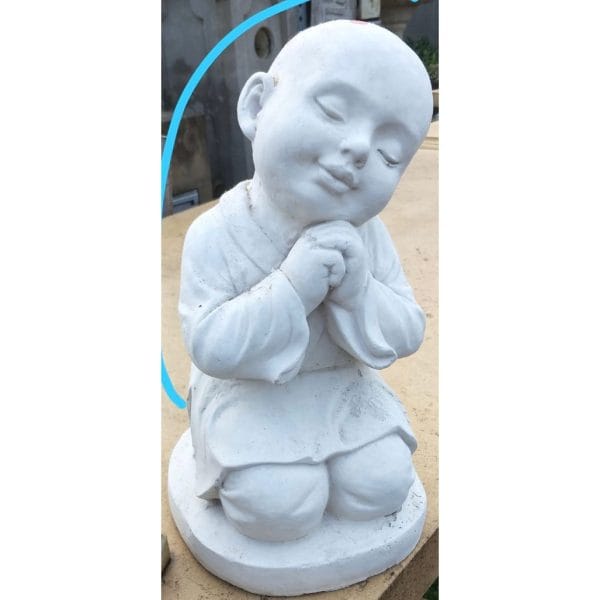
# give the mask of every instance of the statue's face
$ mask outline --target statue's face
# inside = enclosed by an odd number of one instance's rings
[[[317,63],[309,76],[282,78],[259,114],[253,148],[256,170],[271,200],[284,210],[302,220],[306,225],[332,220],[346,220],[357,226],[379,213],[389,201],[402,175],[420,142],[421,135],[413,124],[423,124],[423,98],[414,98],[400,82],[402,78],[372,57],[371,61],[353,61],[349,56],[345,68],[326,73]]]

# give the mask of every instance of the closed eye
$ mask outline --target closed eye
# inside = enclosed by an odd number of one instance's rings
[[[390,167],[395,167],[399,165],[400,161],[392,157],[384,151],[380,149],[378,151],[379,153],[382,157],[386,165]]]
[[[343,116],[339,112],[329,105],[325,103],[317,98],[315,98],[315,101],[323,113],[328,117],[336,121],[343,122],[344,120]]]

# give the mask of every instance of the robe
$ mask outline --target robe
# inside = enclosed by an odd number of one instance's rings
[[[398,433],[413,453],[417,446],[403,405],[376,371],[417,350],[423,340],[425,315],[416,302],[387,230],[378,216],[357,228],[368,254],[368,276],[363,304],[351,311],[327,299],[307,316],[303,304],[287,277],[278,269],[286,255],[274,245],[253,218],[246,189],[248,182],[242,182],[222,196],[218,204],[193,222],[186,235],[183,252],[179,309],[185,345],[192,360],[189,394],[190,424],[196,464],[196,495],[207,499],[218,498],[219,488],[230,471],[260,464],[315,464],[356,449],[392,433]]]

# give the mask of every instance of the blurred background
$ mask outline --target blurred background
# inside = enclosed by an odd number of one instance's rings
[[[200,82],[187,107],[180,125],[171,163],[168,186],[163,208],[164,216],[216,198],[240,181],[250,178],[253,172],[250,144],[242,134],[237,124],[236,107],[238,96],[248,77],[256,71],[267,71],[275,57],[286,42],[302,29],[323,22],[336,19],[355,19],[373,22],[388,29],[409,43],[421,58],[429,72],[434,91],[434,120],[438,113],[438,0],[314,0],[264,21],[237,40],[218,58]],[[176,102],[187,81],[202,59],[218,41],[235,26],[261,10],[275,4],[278,0],[162,0],[162,136],[166,135]]]

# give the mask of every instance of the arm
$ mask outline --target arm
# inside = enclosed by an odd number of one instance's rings
[[[275,271],[242,294],[237,293],[230,274],[230,266],[239,260],[247,260],[236,247],[229,243],[218,222],[199,219],[190,227],[184,244],[179,308],[186,347],[195,365],[203,372],[217,378],[254,379],[283,383],[294,377],[301,366],[308,342],[309,333],[304,306],[288,280],[281,272]]]
[[[388,233],[380,219],[374,218],[366,226],[365,244],[368,256],[364,281],[356,292],[351,294],[340,294],[341,288],[332,293],[326,304],[328,329],[333,340],[346,351],[371,367],[380,369],[390,365],[398,358],[413,354],[422,343],[425,325],[424,313],[417,304],[401,267],[398,257]]]

